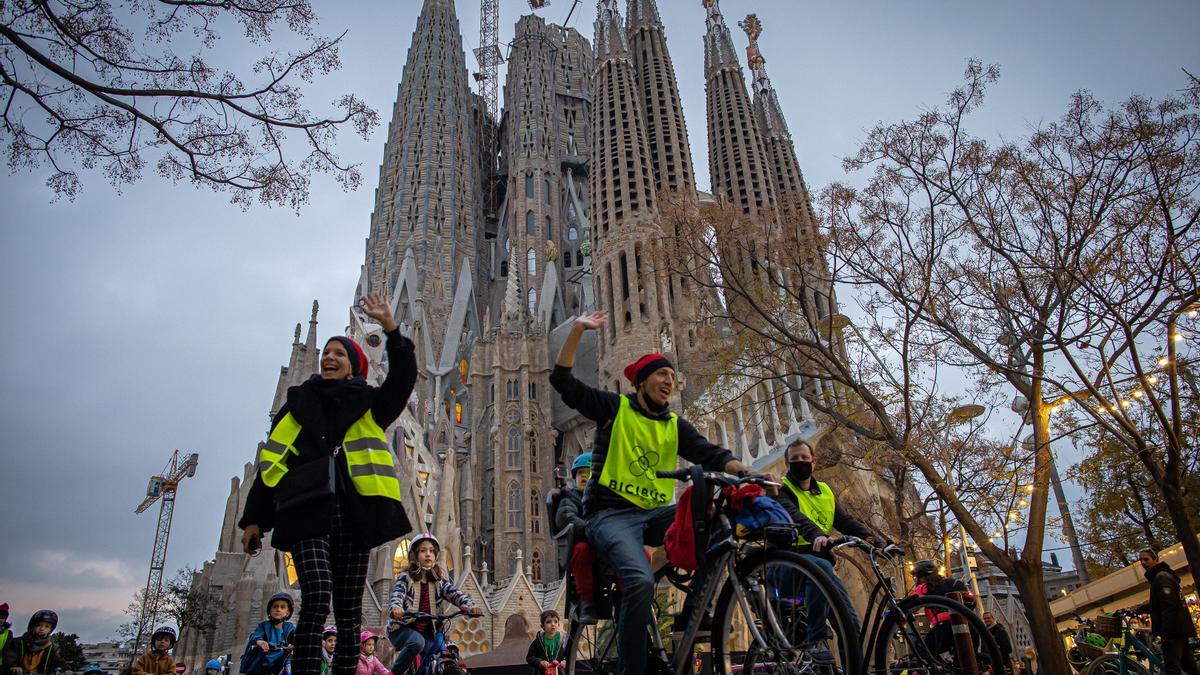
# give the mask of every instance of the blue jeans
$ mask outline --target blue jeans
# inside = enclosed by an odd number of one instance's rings
[[[667,529],[674,518],[675,505],[646,510],[634,507],[622,509],[606,509],[595,515],[589,522],[589,538],[591,543],[614,570],[624,587],[618,622],[618,651],[619,671],[620,675],[645,675],[648,646],[648,627],[655,590],[654,574],[644,550],[643,545],[661,546]]]
[[[388,638],[396,650],[396,660],[391,671],[396,675],[402,675],[410,668],[418,653],[423,658],[420,668],[416,671],[416,675],[422,675],[432,672],[433,651],[435,643],[431,636],[427,637],[412,628],[400,626],[388,633]]]
[[[793,576],[790,569],[782,568],[781,572],[787,569],[786,577],[778,580],[779,591],[785,595],[803,594],[807,618],[805,643],[810,643],[831,638],[833,634],[828,626],[829,605],[823,592],[809,579],[805,577],[801,588],[797,588],[798,579]],[[857,636],[860,630],[860,622],[845,586],[833,571],[833,564],[826,558],[809,554],[803,554],[805,558],[822,569],[832,582],[840,603],[847,608],[850,614],[852,629]]]

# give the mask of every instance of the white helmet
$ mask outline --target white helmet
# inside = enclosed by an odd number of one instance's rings
[[[436,537],[430,532],[421,532],[413,537],[410,541],[409,546],[410,554],[415,553],[418,546],[422,541],[431,541],[435,547],[436,552],[440,552],[440,543]]]

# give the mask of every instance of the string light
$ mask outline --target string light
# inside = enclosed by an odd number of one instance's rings
[[[1169,362],[1169,358],[1165,356],[1158,358],[1157,365],[1161,367],[1165,367]]]

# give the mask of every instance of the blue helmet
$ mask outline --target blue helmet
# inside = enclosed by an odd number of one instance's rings
[[[212,659],[207,662],[205,666],[205,670],[213,670],[222,671],[223,667],[220,661],[215,659]]]
[[[591,468],[592,453],[590,452],[581,453],[574,461],[571,468],[572,477],[580,470],[584,468]]]
[[[90,673],[104,673],[103,669],[98,665],[94,664],[89,664],[80,672],[85,674]]]

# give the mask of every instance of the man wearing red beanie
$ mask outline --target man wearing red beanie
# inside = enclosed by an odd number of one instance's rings
[[[589,516],[589,540],[615,571],[625,588],[618,619],[619,672],[625,675],[641,675],[645,670],[649,619],[655,584],[653,572],[644,552],[644,545],[662,546],[667,529],[674,517],[674,480],[655,478],[658,470],[676,470],[678,456],[709,470],[738,474],[749,471],[731,452],[708,441],[693,425],[669,409],[669,400],[677,384],[675,368],[664,355],[653,353],[642,356],[623,370],[636,392],[624,395],[593,388],[574,377],[571,370],[583,331],[601,329],[607,317],[603,311],[578,316],[559,353],[550,381],[565,403],[597,424],[592,456],[592,476],[584,494],[585,513]]]

